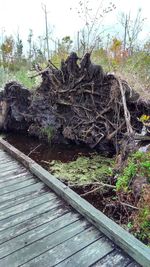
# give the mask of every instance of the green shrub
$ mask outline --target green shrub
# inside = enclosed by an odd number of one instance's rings
[[[127,191],[129,188],[130,183],[135,176],[136,174],[146,177],[149,182],[150,178],[150,152],[145,153],[143,152],[137,151],[139,152],[134,153],[129,156],[127,165],[119,176],[118,176],[116,184],[116,189],[119,190]]]

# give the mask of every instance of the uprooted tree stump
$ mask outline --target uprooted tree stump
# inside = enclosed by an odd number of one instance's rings
[[[7,83],[4,89],[0,96],[1,105],[0,128],[7,130],[26,130],[31,134],[36,136],[49,139],[52,142],[59,142],[72,141],[78,144],[85,144],[92,148],[96,148],[101,151],[118,151],[121,144],[123,144],[122,140],[131,140],[135,133],[140,133],[142,129],[143,125],[138,118],[143,114],[150,115],[150,101],[145,101],[133,90],[129,86],[126,81],[122,80],[111,74],[105,74],[101,66],[92,63],[90,57],[90,53],[85,54],[78,65],[79,58],[76,53],[72,52],[65,61],[62,59],[60,69],[56,68],[50,60],[46,69],[42,70],[38,64],[33,66],[37,73],[31,77],[42,76],[42,83],[33,93],[16,82]]]

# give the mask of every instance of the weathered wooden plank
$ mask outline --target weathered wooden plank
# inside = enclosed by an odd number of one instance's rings
[[[13,179],[25,176],[30,176],[32,179],[34,177],[33,174],[32,174],[27,170],[23,171],[22,171],[15,173],[17,174],[12,174],[6,175],[1,178],[0,179],[0,187],[2,183],[8,181],[12,180]]]
[[[12,157],[9,155],[10,154],[1,149],[0,152],[0,160],[6,159],[10,159]],[[13,158],[13,160],[14,160],[14,159]]]
[[[0,172],[0,179],[4,177],[5,176],[14,175],[22,172],[22,173],[26,171],[24,168],[19,168],[21,169],[8,170],[7,172],[7,170],[2,172],[1,174]]]
[[[25,155],[17,149],[11,145],[6,141],[1,138],[0,139],[0,144],[1,148],[5,151],[4,152],[6,151],[10,153],[9,154],[13,156],[13,158],[17,159],[19,162],[24,163],[22,164],[26,167],[28,167],[29,163],[30,161],[30,163],[35,162],[27,156]],[[22,157],[22,161],[20,161],[20,158]],[[24,156],[23,158],[22,156],[23,154]]]
[[[6,167],[1,167],[0,177],[1,177],[6,173],[8,173],[21,170],[25,170],[26,169],[22,166],[18,167],[20,166],[15,166],[8,164],[10,165],[4,166]]]
[[[21,203],[26,202],[26,201],[31,199],[39,195],[39,196],[45,193],[46,191],[47,193],[47,189],[44,183],[37,183],[29,187],[28,188],[29,192],[28,190],[27,193],[24,193],[23,191],[23,195],[21,195],[16,198],[11,198],[10,200],[2,202],[0,202],[0,210],[6,209],[12,207],[13,207]]]
[[[21,164],[16,161],[14,161],[12,160],[8,162],[6,160],[3,162],[4,163],[0,162],[0,166],[2,170],[8,167],[21,167],[22,166],[23,167]]]
[[[9,160],[5,159],[6,160],[1,161],[3,160],[0,160],[0,167],[3,167],[8,164],[12,164],[16,163],[16,161],[12,159],[13,160]],[[18,164],[20,164],[19,162]]]
[[[145,267],[150,267],[150,249],[132,235],[126,231],[106,216],[101,212],[92,206],[92,205],[82,198],[68,187],[66,186],[47,171],[40,166],[36,163],[30,163],[29,166],[30,171],[38,177],[59,195],[63,198],[73,207],[90,221],[101,231],[126,252],[140,264],[141,264]]]
[[[50,210],[45,212],[46,213],[41,213],[31,219],[31,220],[29,219],[24,222],[23,222],[0,232],[0,244],[18,236],[31,230],[41,225],[49,222],[71,211],[71,209],[66,205],[64,205],[64,203],[60,205],[60,201],[58,206],[58,201],[54,203],[54,204]]]
[[[20,223],[37,216],[43,214],[41,213],[47,212],[54,208],[55,207],[60,205],[61,203],[61,201],[56,198],[48,202],[44,203],[37,206],[28,210],[22,212],[22,213],[15,215],[11,216],[11,220],[10,217],[1,221],[0,222],[0,231],[1,231],[10,227],[12,227]]]
[[[76,222],[74,221],[79,221],[80,218],[81,220],[81,215],[80,215],[76,213],[70,212],[60,217],[53,220],[54,221],[49,222],[37,227],[36,228],[25,233],[20,236],[16,237],[11,240],[0,245],[0,259],[26,246],[51,234],[63,228],[65,232],[65,227],[70,224]]]
[[[32,193],[32,189],[33,191],[36,186],[38,191],[38,187],[44,184],[42,182],[38,182],[38,183],[22,188],[19,190],[15,190],[17,191],[10,192],[1,196],[0,199],[1,199],[1,203],[14,199],[16,199],[21,196],[24,196],[30,194],[31,191]],[[53,192],[50,190],[49,188],[50,192]]]
[[[2,150],[0,152],[0,158],[4,158],[2,157],[7,158],[5,157],[9,158],[10,157],[7,153]]]
[[[116,249],[115,250],[104,257],[91,266],[92,267],[126,267],[131,261],[131,260],[127,255],[123,254],[120,250]]]
[[[16,160],[12,157],[10,157],[7,153],[8,157],[6,156],[2,157],[4,158],[0,157],[0,167],[2,165],[3,167],[3,164],[12,163],[12,164],[16,163]],[[18,161],[17,164],[20,164]]]
[[[103,238],[102,239],[102,234],[93,227],[91,227],[86,230],[85,230],[69,239],[58,245],[48,250],[44,253],[33,259],[23,265],[25,267],[33,266],[38,266],[47,267],[47,266],[51,267],[56,265],[75,253],[75,252],[79,251],[90,244],[99,239],[101,243],[105,242]],[[112,250],[111,246],[108,246],[108,247],[107,251]],[[86,267],[87,267],[87,262],[89,261],[86,261]],[[74,267],[74,264],[71,265]],[[83,265],[79,265],[77,266],[81,266]]]
[[[0,221],[5,219],[15,214],[17,214],[29,209],[33,208],[34,207],[49,201],[57,197],[56,196],[54,193],[45,193],[44,195],[40,196],[37,197],[27,201],[24,203],[19,204],[13,207],[7,208],[9,209],[1,210],[0,213]]]
[[[19,167],[22,165],[16,161],[10,160],[12,161],[6,161],[6,160],[2,162],[0,160],[0,168],[3,169],[8,167],[9,166]]]
[[[10,157],[10,155],[2,149],[0,151],[0,158],[4,157],[7,156],[5,157]]]
[[[37,241],[19,250],[0,260],[0,266],[15,267],[17,267],[34,258],[59,244],[83,231],[87,228],[89,228],[89,226],[89,225],[85,220],[79,221],[81,220],[78,221],[73,223],[61,229],[56,232]],[[46,266],[51,266],[49,265],[52,259],[49,258],[49,264]],[[43,261],[41,265],[35,265],[38,266],[43,266]],[[91,238],[93,238],[93,235],[91,235]],[[90,228],[94,230],[93,227]]]
[[[146,267],[144,265],[140,265],[134,262],[133,262],[129,264],[125,267]],[[150,265],[149,264],[149,266],[150,266]]]
[[[33,176],[29,176],[25,175],[27,176],[21,176],[17,178],[11,179],[13,180],[5,181],[1,184],[0,185],[0,190],[3,188],[16,184],[21,183],[19,182],[24,182],[25,181],[33,178]]]
[[[0,154],[6,153],[2,150],[0,150]]]
[[[30,179],[26,181],[22,182],[20,182],[20,183],[9,186],[2,188],[0,188],[0,196],[4,194],[12,192],[18,190],[22,188],[24,188],[33,184],[37,183],[37,179],[33,178]]]
[[[102,214],[72,191],[55,178],[49,174],[46,174],[44,170],[40,166],[23,154],[3,140],[0,141],[2,147],[5,147],[5,149],[26,166],[29,167],[32,172],[37,174],[38,177],[42,180],[52,189],[66,200],[75,208],[82,214],[87,217],[89,221],[96,225],[97,228],[101,230],[109,237],[121,247],[136,260],[140,263],[145,267],[149,267],[150,263],[150,258],[149,249],[144,246],[144,245],[121,228]],[[37,167],[41,168],[40,171]]]
[[[108,239],[104,237],[92,243],[92,245],[90,241],[88,247],[85,243],[86,247],[82,249],[82,247],[81,245],[85,237],[81,240],[81,244],[77,244],[79,243],[75,241],[72,245],[71,248],[73,248],[71,252],[71,250],[67,244],[67,242],[66,241],[65,251],[64,255],[58,251],[57,253],[55,247],[54,250],[57,254],[55,263],[56,265],[59,261],[60,263],[56,266],[61,267],[72,267],[72,266],[76,267],[80,266],[85,267],[90,266],[98,260],[107,255],[112,251],[114,250],[114,248],[113,243],[108,240]],[[73,254],[75,251],[79,251],[77,253]],[[64,260],[66,256],[67,259],[65,260]],[[69,244],[70,242],[72,240],[69,240]],[[42,265],[43,267],[47,265]],[[71,254],[72,253],[73,255],[71,256],[70,256]],[[88,238],[87,236],[87,240],[88,242]],[[68,259],[68,257],[69,255],[70,257]],[[60,250],[61,252],[61,247]],[[113,267],[115,266],[114,264]],[[81,251],[80,249],[81,247]]]

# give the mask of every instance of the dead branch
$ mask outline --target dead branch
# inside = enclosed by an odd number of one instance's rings
[[[121,93],[123,106],[124,110],[124,114],[126,123],[127,131],[130,135],[133,135],[133,131],[130,121],[131,118],[130,113],[128,110],[126,102],[125,93],[123,89],[122,83],[119,78],[115,77],[118,82],[120,91]]]
[[[35,149],[36,151],[41,145],[40,143],[39,145],[34,148],[34,149],[29,152],[27,156],[30,156],[34,151],[35,153]]]
[[[83,197],[84,197],[90,194],[92,194],[100,190],[102,187],[100,186],[101,187],[97,187],[92,190],[82,194],[79,195]]]
[[[139,208],[132,205],[124,202],[120,202],[121,205],[126,206],[133,209],[139,210]]]

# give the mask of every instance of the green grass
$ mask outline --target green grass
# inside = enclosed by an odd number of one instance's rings
[[[30,89],[34,88],[40,82],[39,78],[35,78],[31,79],[28,77],[32,74],[24,67],[17,71],[10,71],[7,69],[3,69],[1,66],[0,71],[0,87],[3,88],[4,88],[5,84],[10,81],[14,80],[17,81],[22,84],[26,87]]]

